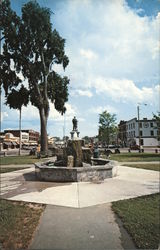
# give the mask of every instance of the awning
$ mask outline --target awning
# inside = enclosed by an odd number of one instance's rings
[[[12,145],[17,146],[17,143],[13,141],[12,143],[11,141]]]
[[[3,142],[3,144],[7,146],[11,146],[13,144],[10,142]]]

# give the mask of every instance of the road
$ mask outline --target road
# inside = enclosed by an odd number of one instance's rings
[[[3,150],[4,153],[5,151],[5,155],[8,156],[15,156],[19,154],[19,149],[10,149],[8,150]],[[159,149],[154,147],[152,148],[144,148],[144,152],[151,153],[155,153],[155,150],[158,149],[159,154],[160,152],[160,147]],[[29,155],[30,150],[24,150],[22,149],[21,151],[21,155]],[[129,148],[119,148],[120,152],[123,153],[127,153]],[[137,153],[140,151],[136,150],[131,150],[131,153]],[[114,153],[115,149],[107,149],[110,150]],[[101,150],[105,150],[106,149],[100,148],[100,152]]]
[[[153,147],[151,148],[145,148],[144,146],[143,150],[144,148],[144,152],[151,153],[155,153],[155,151],[157,148],[159,153],[160,152],[160,148]],[[130,148],[119,148],[120,152],[123,153],[128,153],[128,149]],[[131,150],[132,153],[137,153],[140,151],[138,150]],[[113,152],[116,150],[113,148],[109,148],[105,150],[111,150]],[[103,151],[103,148],[102,149]]]

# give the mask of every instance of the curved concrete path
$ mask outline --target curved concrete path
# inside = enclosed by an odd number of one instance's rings
[[[35,180],[34,167],[3,174],[1,174],[1,197],[14,200],[43,203],[48,204],[41,219],[39,226],[32,243],[29,249],[75,250],[130,249],[135,249],[135,246],[125,230],[121,230],[122,227],[117,224],[115,216],[111,209],[111,202],[115,201],[159,192],[159,173],[155,171],[119,166],[117,177],[108,179],[102,182],[61,183],[41,182]]]
[[[24,201],[42,203],[46,204],[63,206],[79,208],[97,205],[107,203],[118,200],[131,198],[135,197],[154,193],[159,192],[159,175],[158,171],[153,171],[122,166],[118,166],[118,173],[117,177],[107,179],[102,182],[90,182],[68,183],[59,183],[43,182],[35,181],[34,168],[30,167],[32,168],[17,171],[4,174],[1,175],[1,196],[13,200],[20,200]]]

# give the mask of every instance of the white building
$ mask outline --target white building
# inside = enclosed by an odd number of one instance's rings
[[[146,118],[142,118],[144,119],[139,121],[140,131],[140,144],[144,146],[158,146],[159,144],[157,138],[158,132],[156,120],[152,119],[153,120],[149,120]],[[134,118],[126,122],[126,130],[127,144],[128,146],[133,145],[139,145],[139,135],[138,126],[138,122],[137,118]]]
[[[21,141],[25,143],[28,142],[29,142],[29,133],[23,132],[21,132]]]

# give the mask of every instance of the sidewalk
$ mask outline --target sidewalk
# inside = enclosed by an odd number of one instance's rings
[[[119,200],[133,198],[139,196],[155,193],[159,192],[159,172],[155,171],[119,166],[118,169],[118,175],[113,178],[108,178],[101,182],[83,182],[63,183],[41,182],[34,180],[34,168],[31,168],[14,172],[3,174],[1,175],[2,181],[2,185],[1,194],[4,194],[3,198],[7,197],[12,200],[20,200],[30,202],[34,202],[68,207],[81,208],[101,204],[108,203]]]
[[[28,168],[34,167],[34,164],[11,164],[9,165],[0,165],[1,168],[25,168],[23,169]]]
[[[115,222],[115,218],[114,214],[111,209],[111,203],[95,206],[87,208],[78,209],[62,207],[53,206],[49,205],[47,206],[42,218],[40,224],[33,241],[29,249],[36,249],[69,250],[105,250],[118,249],[116,250],[125,249],[136,249],[131,239],[127,233],[122,234],[117,223]]]
[[[107,179],[101,182],[60,183],[44,182],[36,181],[34,171],[35,171],[34,167],[17,171],[1,174],[1,197],[15,200],[42,203],[47,204],[46,209],[41,219],[39,226],[32,243],[30,249],[74,250],[100,250],[123,249],[135,249],[134,245],[125,230],[123,228],[123,234],[115,220],[115,216],[111,209],[111,202],[123,199],[127,199],[135,197],[159,192],[159,172],[122,166],[118,166],[118,174],[116,177]]]

